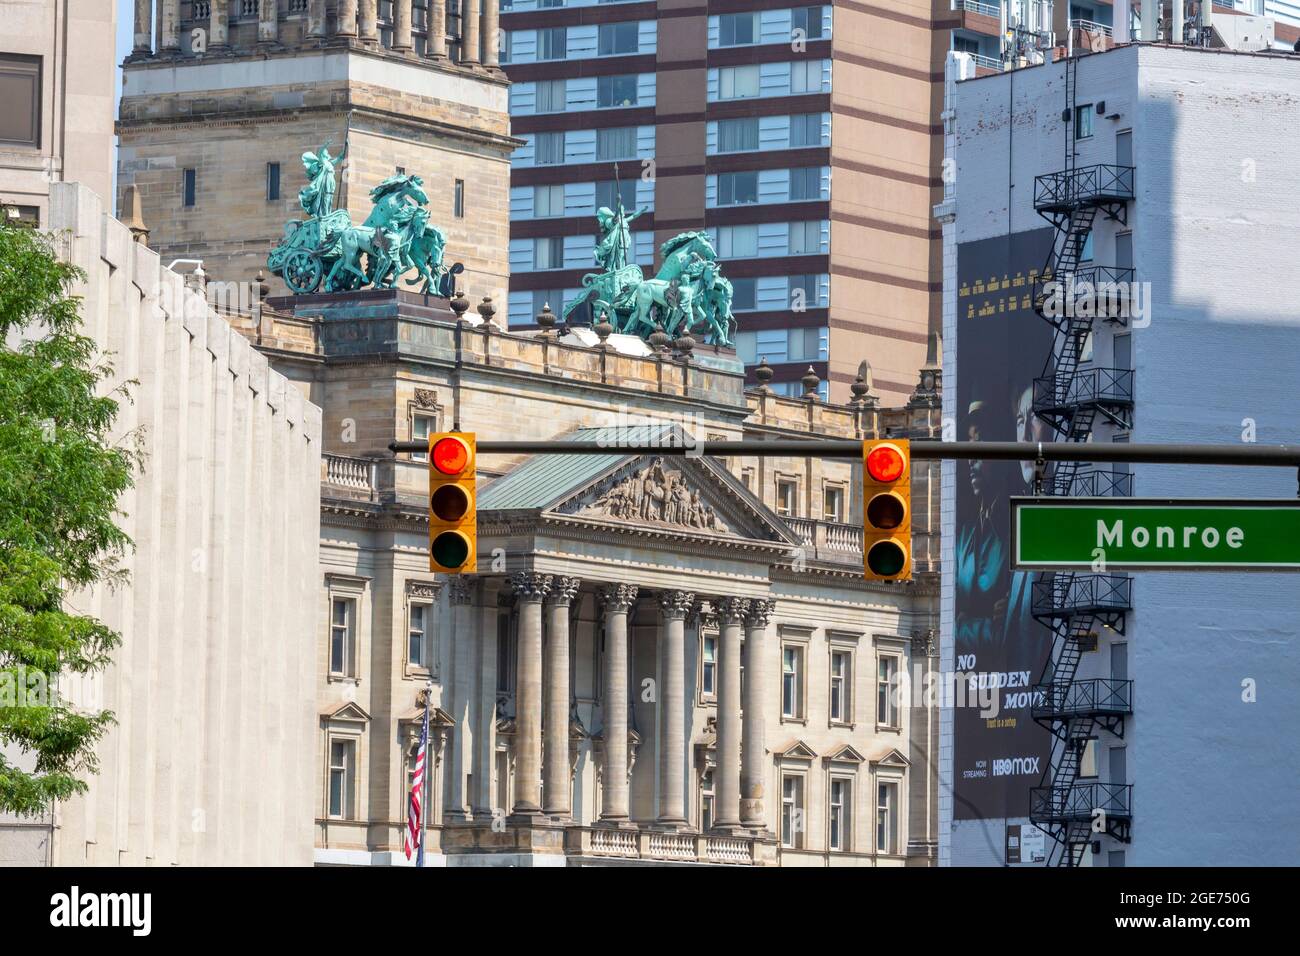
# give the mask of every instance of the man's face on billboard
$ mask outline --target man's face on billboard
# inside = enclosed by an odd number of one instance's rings
[[[1014,402],[1015,427],[1016,442],[1038,442],[1043,440],[1046,431],[1042,422],[1032,412],[1032,387],[1024,389]],[[1034,462],[1022,461],[1019,466],[1025,484],[1032,484],[1034,475]]]

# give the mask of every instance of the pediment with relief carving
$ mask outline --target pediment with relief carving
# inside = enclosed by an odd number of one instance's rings
[[[576,515],[698,530],[723,534],[730,531],[728,525],[712,504],[705,500],[698,485],[690,480],[682,470],[673,467],[662,458],[654,458],[629,473],[616,475],[594,500],[578,508]]]

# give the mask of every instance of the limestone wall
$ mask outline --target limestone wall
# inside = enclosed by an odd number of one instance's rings
[[[64,234],[65,255],[89,274],[80,291],[87,331],[112,355],[116,382],[138,379],[118,418],[119,434],[139,434],[148,462],[121,503],[123,526],[136,545],[128,560],[129,586],[75,595],[71,603],[122,633],[123,641],[106,673],[62,690],[73,704],[110,709],[118,721],[99,747],[101,767],[87,795],[55,808],[51,845],[43,860],[59,865],[310,864],[316,776],[314,678],[318,600],[320,413],[231,327],[115,220],[104,214],[101,198],[79,184],[58,184],[51,191],[51,221]],[[19,837],[31,848],[32,835],[0,822],[0,858]]]

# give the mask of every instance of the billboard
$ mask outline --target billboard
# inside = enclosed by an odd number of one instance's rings
[[[1033,463],[978,461],[957,461],[954,562],[955,594],[955,669],[985,689],[986,701],[996,693],[996,712],[969,705],[954,708],[954,812],[956,819],[984,819],[1028,816],[1030,787],[1037,785],[1048,761],[1049,734],[1031,718],[1032,689],[1050,652],[1051,632],[1031,617],[1032,583],[1037,573],[1011,571],[1009,497],[1032,493]],[[1049,227],[958,245],[956,439],[986,441],[1049,441],[1051,430],[1032,415],[1033,378],[1042,374],[1052,347],[1051,326],[1031,309],[1032,286],[1051,250],[1054,230]]]

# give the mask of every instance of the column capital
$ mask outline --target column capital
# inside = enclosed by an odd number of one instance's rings
[[[667,619],[680,619],[684,620],[695,604],[695,597],[694,592],[679,591],[664,591],[659,594],[658,599],[663,615]]]
[[[617,613],[628,611],[637,599],[639,589],[637,585],[621,584],[607,584],[602,587],[599,593],[602,602],[607,610],[611,610]]]
[[[535,572],[515,572],[510,579],[513,592],[516,599],[521,602],[535,602],[540,603],[550,591],[553,579],[552,575]]]
[[[775,607],[775,601],[771,599],[758,599],[749,601],[749,605],[745,613],[745,622],[750,628],[765,629],[769,622],[770,616]]]
[[[461,576],[453,576],[450,581],[449,596],[450,604],[454,606],[459,605],[468,605],[472,603],[476,582],[472,579]]]
[[[569,607],[577,595],[581,584],[581,578],[566,576],[555,576],[547,599],[549,604],[553,606],[562,606]]]
[[[716,603],[717,612],[721,622],[725,624],[740,623],[746,616],[750,602],[746,599],[731,597],[727,597]]]

